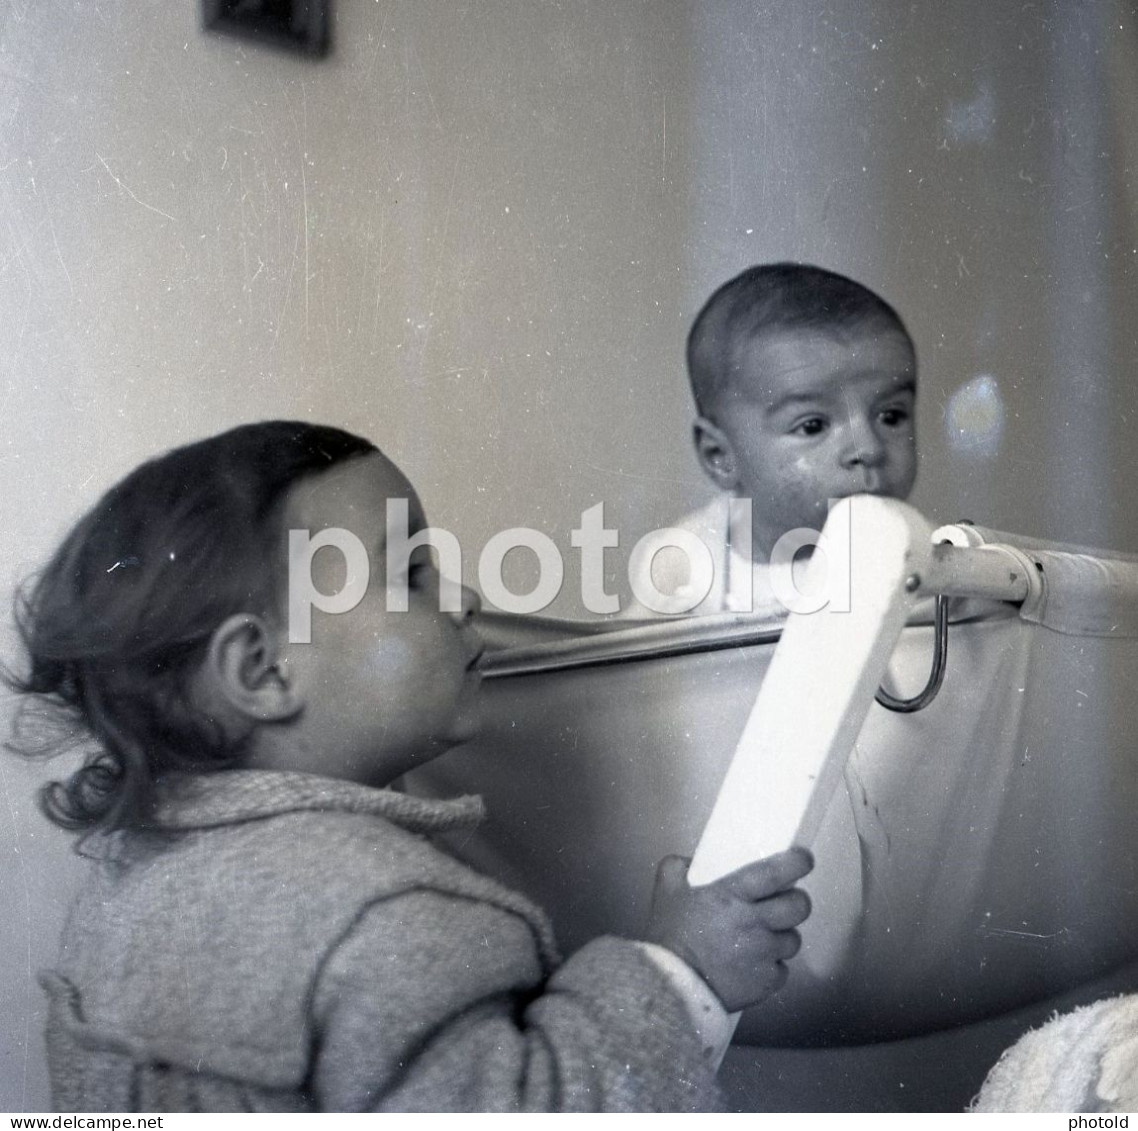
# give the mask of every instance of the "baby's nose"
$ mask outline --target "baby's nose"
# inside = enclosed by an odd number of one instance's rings
[[[879,466],[885,458],[885,448],[871,422],[863,420],[851,419],[848,444],[844,459],[848,466]]]

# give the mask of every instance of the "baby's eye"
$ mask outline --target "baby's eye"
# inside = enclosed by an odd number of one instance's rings
[[[430,567],[429,563],[423,562],[417,562],[410,565],[407,573],[408,585],[411,589],[421,589],[426,583]]]
[[[799,421],[791,428],[791,434],[812,437],[822,434],[828,427],[828,422],[824,417],[814,416]]]
[[[909,410],[901,406],[891,406],[882,410],[879,414],[880,421],[887,427],[896,427],[908,422],[910,418],[910,414]]]

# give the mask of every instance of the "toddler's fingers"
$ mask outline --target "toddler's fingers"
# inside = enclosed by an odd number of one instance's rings
[[[797,930],[776,931],[772,936],[777,957],[780,962],[794,957],[799,951],[801,947],[801,936]]]
[[[719,880],[741,898],[751,901],[764,899],[790,887],[810,872],[814,864],[812,855],[805,849],[796,847],[744,866]]]
[[[659,861],[656,871],[656,883],[671,887],[682,887],[686,882],[687,873],[691,863],[690,858],[670,854]]]
[[[789,975],[788,968],[783,961],[778,961],[773,966],[773,976],[770,984],[767,988],[770,993],[775,992],[785,984]]]
[[[783,931],[800,925],[808,918],[811,911],[811,901],[806,892],[796,888],[767,898],[756,903],[754,909],[760,921],[772,931]]]

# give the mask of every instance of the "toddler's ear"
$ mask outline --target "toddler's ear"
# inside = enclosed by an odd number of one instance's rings
[[[732,491],[738,486],[738,476],[737,465],[731,442],[722,429],[706,418],[698,417],[693,428],[693,437],[698,459],[704,471],[721,490]]]
[[[208,695],[219,705],[223,705],[247,723],[283,721],[297,714],[303,705],[298,692],[283,669],[277,646],[277,635],[263,619],[253,614],[235,614],[226,619],[213,633],[200,676]]]

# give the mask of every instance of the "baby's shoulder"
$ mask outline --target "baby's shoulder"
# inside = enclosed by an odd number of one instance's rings
[[[633,595],[631,604],[623,613],[626,619],[652,619],[657,615],[641,604],[641,594],[655,595],[659,599],[681,602],[685,614],[716,612],[722,608],[724,568],[729,544],[730,495],[722,494],[655,531],[648,542],[652,553],[634,555],[629,565],[629,579]],[[696,593],[692,579],[693,572],[710,563],[712,578],[710,587],[696,605],[683,604]]]

